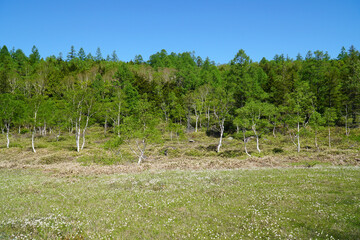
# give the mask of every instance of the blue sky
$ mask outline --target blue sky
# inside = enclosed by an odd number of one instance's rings
[[[40,1],[0,0],[0,46],[5,45],[9,48],[21,48],[26,54],[30,53],[33,45],[37,46],[42,57],[62,53],[65,57],[73,44],[77,50],[82,46],[86,53],[90,52],[94,55],[99,46],[104,57],[115,49],[121,61],[129,61],[140,53],[146,61],[149,56],[163,49],[172,52],[194,51],[203,58],[208,57],[218,63],[227,63],[233,58],[239,49],[243,49],[253,60],[258,61],[263,57],[271,59],[277,54],[284,54],[294,58],[300,52],[304,57],[307,51],[321,50],[326,51],[335,59],[343,45],[348,49],[352,45],[360,49],[360,1],[356,0],[335,1],[331,0],[294,1],[264,0],[233,1],[229,0],[215,1],[190,1],[186,0],[180,1],[110,1],[106,0],[98,1],[89,0],[85,1],[68,0],[58,1]]]

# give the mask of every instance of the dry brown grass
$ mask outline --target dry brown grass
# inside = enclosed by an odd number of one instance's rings
[[[332,149],[327,148],[324,143],[319,150],[306,146],[311,146],[312,138],[304,138],[302,146],[305,146],[300,153],[295,152],[295,148],[284,136],[279,136],[275,138],[268,136],[261,139],[261,145],[262,153],[257,153],[254,140],[247,145],[252,157],[246,156],[243,150],[243,144],[240,140],[225,138],[223,146],[219,154],[213,150],[217,143],[217,138],[207,136],[203,133],[192,133],[187,135],[185,139],[172,141],[168,140],[163,144],[150,146],[146,160],[139,165],[133,160],[120,161],[116,164],[106,165],[92,163],[91,159],[100,156],[108,156],[114,158],[121,158],[116,152],[122,152],[130,155],[130,151],[126,145],[115,151],[104,149],[103,144],[109,139],[94,137],[89,139],[87,147],[81,152],[77,153],[72,146],[73,142],[72,136],[68,136],[63,142],[55,142],[52,136],[37,139],[38,149],[35,155],[28,146],[29,139],[25,136],[17,136],[12,140],[18,144],[8,149],[0,145],[0,168],[28,168],[41,169],[58,174],[99,174],[128,173],[148,171],[175,170],[173,169],[188,170],[221,169],[254,168],[283,167],[300,167],[329,166],[344,166],[348,165],[359,166],[360,162],[359,147],[356,142],[345,142]],[[78,160],[84,157],[91,160],[86,165]],[[274,146],[284,151],[280,153],[273,153]],[[4,136],[0,136],[0,141],[5,142]],[[195,141],[189,143],[188,138]],[[335,141],[342,142],[335,137]],[[351,148],[346,146],[351,144]],[[167,155],[164,154],[167,149]]]

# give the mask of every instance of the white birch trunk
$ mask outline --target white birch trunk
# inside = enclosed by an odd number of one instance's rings
[[[331,138],[330,127],[328,127],[328,132],[329,144],[329,148],[331,148]]]
[[[196,123],[195,132],[198,132],[198,125],[199,115],[196,115]]]
[[[56,137],[56,141],[58,141],[61,133],[59,129],[59,132],[57,136]]]
[[[34,145],[35,132],[35,128],[34,126],[34,130],[32,134],[32,149],[35,154],[36,152]]]
[[[217,147],[217,151],[219,154],[220,150],[220,149],[222,145],[222,141],[224,130],[224,125],[225,119],[221,120],[223,121],[220,121],[220,136],[219,143]]]
[[[37,115],[37,111],[35,111],[34,116],[34,126],[32,136],[32,149],[35,154],[36,152],[34,144],[34,140],[36,131],[36,123]]]
[[[273,131],[273,135],[275,139],[276,137],[276,133],[275,135],[276,128],[274,124]]]
[[[257,147],[258,152],[260,153],[261,151],[259,147],[259,137],[256,131],[256,127],[254,124],[252,127],[254,133],[256,137],[256,141]]]
[[[243,131],[244,141],[244,148],[247,155],[251,157],[252,156],[248,153],[247,146],[248,139],[246,139],[245,132],[246,131]]]
[[[104,134],[106,137],[107,129],[107,117],[108,119],[107,113],[105,117],[104,130]]]
[[[346,135],[347,136],[349,136],[350,132],[350,130],[348,128],[348,108],[346,104],[346,110],[345,121]]]
[[[118,105],[118,109],[117,122],[116,121],[117,126],[118,134],[117,134],[119,138],[120,136],[120,123],[121,109],[121,104],[119,103]]]
[[[85,143],[85,137],[86,131],[88,124],[89,120],[89,116],[87,116],[85,127],[84,126],[82,137],[83,135],[83,140],[81,148],[81,150],[83,150]]]
[[[210,119],[210,106],[208,106],[207,113],[207,131],[209,129]]]
[[[76,146],[77,152],[80,152],[80,138],[81,130],[78,121],[76,121],[75,126],[75,130]]]
[[[46,135],[47,134],[46,121],[44,121],[44,135]]]
[[[145,141],[146,140],[142,140],[143,144],[143,148],[141,149],[137,140],[134,142],[136,142],[136,146],[137,148],[139,153],[131,147],[130,143],[128,143],[131,150],[134,154],[138,156],[138,164],[140,164],[141,163],[144,158],[145,160],[145,155],[144,157],[146,146],[147,145]]]
[[[300,124],[298,121],[297,126],[297,152],[300,152]]]
[[[76,131],[76,142],[77,152],[80,152],[80,133],[81,135],[80,127],[78,127],[78,129]]]
[[[7,125],[6,129],[7,127],[6,139],[7,137],[7,148],[9,148],[10,141],[9,136],[9,125]]]

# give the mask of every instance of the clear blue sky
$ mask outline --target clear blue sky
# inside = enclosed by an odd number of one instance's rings
[[[146,0],[130,1],[88,0],[84,1],[70,0],[47,1],[33,0],[0,0],[0,45],[18,48],[29,54],[33,45],[37,46],[42,57],[62,53],[65,57],[73,44],[77,51],[82,46],[86,53],[90,52],[94,55],[99,46],[104,57],[115,49],[121,61],[133,59],[136,54],[141,54],[146,61],[149,56],[163,49],[172,52],[192,51],[204,58],[208,56],[217,63],[228,63],[241,48],[254,60],[259,61],[263,56],[270,60],[277,54],[284,54],[294,58],[300,52],[304,57],[307,51],[321,50],[328,51],[331,57],[336,57],[343,45],[347,49],[353,44],[358,50],[360,46],[360,0],[343,0],[339,1],[327,0],[263,0],[233,1],[229,0],[215,1],[210,0],[206,1],[168,1]]]

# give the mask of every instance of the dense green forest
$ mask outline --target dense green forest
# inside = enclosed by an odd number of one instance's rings
[[[148,143],[161,142],[163,137],[176,138],[185,132],[206,131],[207,134],[218,138],[217,152],[221,151],[221,147],[223,136],[230,133],[244,140],[246,151],[246,142],[253,137],[257,143],[257,151],[261,151],[259,144],[262,134],[286,134],[297,147],[297,151],[301,151],[301,133],[305,128],[315,134],[314,145],[318,146],[316,134],[320,128],[328,129],[329,147],[331,147],[331,126],[342,127],[344,135],[349,135],[352,129],[359,126],[360,98],[360,53],[352,45],[347,51],[344,47],[336,58],[332,58],[324,51],[308,52],[304,58],[300,54],[294,59],[277,54],[272,60],[263,59],[259,62],[252,61],[241,49],[228,64],[216,64],[208,58],[203,59],[190,52],[168,54],[165,50],[155,53],[145,62],[140,54],[129,62],[119,61],[115,51],[104,60],[99,47],[95,56],[88,54],[81,48],[77,51],[72,46],[66,58],[61,55],[42,58],[35,46],[27,57],[21,49],[9,49],[4,45],[0,52],[0,126],[3,134],[7,135],[7,147],[9,147],[11,132],[27,133],[31,136],[32,150],[36,153],[36,135],[55,134],[59,136],[66,131],[74,134],[74,144],[78,153],[85,146],[87,130],[93,125],[102,126],[105,135],[114,135],[111,144],[129,144],[141,163]]]

